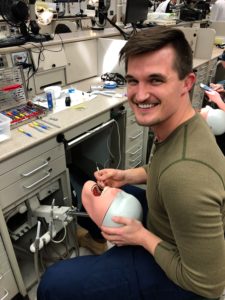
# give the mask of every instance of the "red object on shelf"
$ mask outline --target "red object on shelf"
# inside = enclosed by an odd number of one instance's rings
[[[0,91],[9,91],[17,89],[22,87],[22,85],[20,84],[14,84],[0,88]]]

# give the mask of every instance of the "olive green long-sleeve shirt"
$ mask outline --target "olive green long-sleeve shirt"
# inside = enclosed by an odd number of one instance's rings
[[[200,115],[196,114],[195,116],[180,126],[162,143],[158,143],[150,165],[144,167],[148,173],[147,194],[149,209],[148,228],[162,239],[155,252],[155,259],[171,280],[183,288],[208,298],[215,298],[220,296],[225,287],[225,243],[224,239],[225,217],[225,158],[218,147],[214,137],[205,121]]]

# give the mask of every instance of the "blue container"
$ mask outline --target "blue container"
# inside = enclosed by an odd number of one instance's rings
[[[53,110],[53,100],[52,93],[51,92],[47,92],[46,95],[47,99],[48,107],[49,110]]]

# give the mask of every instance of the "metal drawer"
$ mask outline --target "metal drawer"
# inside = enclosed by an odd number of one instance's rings
[[[0,190],[3,189],[12,184],[23,178],[28,178],[32,176],[33,174],[37,173],[41,170],[45,169],[49,167],[52,161],[61,156],[64,155],[64,149],[63,145],[59,145],[59,146],[52,149],[44,153],[43,154],[33,158],[27,162],[12,170],[6,173],[0,177]]]
[[[143,149],[142,148],[142,144],[140,144],[133,147],[126,152],[126,156],[125,167],[127,168],[131,168],[136,167],[136,166],[141,164],[142,162],[142,153]]]
[[[1,235],[0,237],[0,277],[11,268],[9,262],[4,246],[3,242],[1,238]]]
[[[134,128],[136,129],[132,131],[128,130],[130,131],[126,134],[126,149],[131,149],[133,146],[138,145],[142,145],[143,141],[143,129],[140,127],[136,128]]]
[[[11,268],[7,257],[5,253],[4,255],[0,255],[0,277],[1,275],[1,274],[7,272]]]
[[[0,274],[0,300],[10,300],[19,292],[14,278],[13,274],[11,270],[9,270],[9,271],[3,274]]]
[[[66,157],[62,156],[61,157],[57,159],[52,162],[50,160],[49,165],[28,177],[23,177],[19,180],[11,185],[0,191],[0,204],[2,209],[3,209],[17,201],[24,196],[27,195],[38,188],[46,183],[58,175],[64,172],[66,168],[65,162],[65,158]]]

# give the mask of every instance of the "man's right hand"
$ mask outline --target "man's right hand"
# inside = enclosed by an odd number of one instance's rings
[[[94,174],[95,177],[97,181],[98,187],[99,185],[102,189],[103,188],[106,186],[114,187],[118,188],[126,184],[127,183],[126,181],[125,170],[111,169],[101,169],[103,170],[96,171]]]
[[[102,189],[106,186],[114,187],[119,188],[127,184],[145,184],[147,181],[147,175],[145,170],[143,167],[141,167],[129,169],[124,170],[114,169],[109,169],[111,168],[99,170],[94,173],[94,175],[97,181],[97,183]]]

